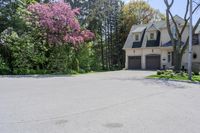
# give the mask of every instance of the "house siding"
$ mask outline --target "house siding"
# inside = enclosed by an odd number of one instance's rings
[[[123,49],[125,50],[126,54],[125,69],[128,69],[128,57],[131,56],[141,56],[142,69],[146,69],[146,56],[149,55],[153,54],[160,55],[161,59],[160,60],[160,65],[161,63],[160,69],[168,68],[172,67],[172,57],[173,47],[169,45],[170,46],[163,47],[163,45],[171,41],[166,25],[160,22],[156,22],[155,24],[148,24],[151,26],[145,25],[136,25],[135,27],[137,28],[141,26],[142,27],[146,26],[147,28],[145,32],[140,33],[140,37],[142,37],[142,44],[141,48],[133,48],[129,46],[132,45],[134,41],[133,36],[131,31],[134,30],[134,25],[132,28],[129,34],[129,37],[128,37]],[[154,32],[155,34],[155,38],[159,39],[158,38],[157,30],[158,31],[160,32],[160,38],[159,45],[154,47],[149,46],[148,48],[147,44],[147,40],[148,41],[150,37],[150,33]],[[193,63],[199,63],[200,65],[200,44],[198,45],[193,45],[193,53],[195,53],[197,54],[197,58],[195,59],[193,59]],[[186,50],[183,56],[182,61],[182,66],[186,69],[187,69],[188,55],[188,50]],[[184,31],[182,35],[182,41],[183,43],[186,42],[189,32],[189,26],[187,26]],[[170,62],[168,59],[168,53],[170,53]],[[199,37],[199,41],[200,39],[200,33],[197,33]],[[180,18],[178,18],[179,20],[180,22]],[[157,25],[161,25],[160,27]],[[178,27],[181,28],[181,27],[182,26]],[[130,36],[131,34],[131,38]],[[143,38],[142,36],[143,34]]]
[[[166,69],[167,68],[169,68],[170,67],[172,62],[170,62],[172,61],[168,62],[168,52],[172,52],[172,49],[168,49],[152,48],[146,48],[142,49],[126,49],[126,57],[125,68],[128,69],[128,57],[131,56],[141,56],[142,64],[142,69],[146,69],[146,57],[147,55],[151,55],[155,54],[156,55],[160,55],[161,57],[161,68],[162,70],[164,65]]]

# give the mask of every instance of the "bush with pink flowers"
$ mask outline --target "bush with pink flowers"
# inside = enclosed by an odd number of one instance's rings
[[[81,28],[79,23],[77,19],[77,15],[79,14],[79,9],[72,9],[70,5],[66,3],[62,2],[58,2],[60,3],[50,3],[46,4],[40,3],[33,4],[28,6],[28,10],[31,14],[28,17],[28,21],[32,22],[33,26],[39,27],[43,33],[43,35],[47,40],[49,44],[54,45],[65,43],[70,43],[74,45],[79,44],[92,39],[93,37],[94,39],[94,34],[88,30],[82,29]]]

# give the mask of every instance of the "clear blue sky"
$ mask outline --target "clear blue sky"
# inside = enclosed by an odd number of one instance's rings
[[[185,10],[186,4],[186,0],[175,0],[175,2],[171,11],[172,11],[172,12],[175,16],[176,14],[182,17],[184,17]],[[166,7],[163,0],[145,0],[148,1],[151,6],[156,9],[160,10],[160,12],[165,13]],[[195,23],[200,16],[200,10],[197,10],[199,11],[195,13],[193,17],[194,23]],[[126,2],[131,1],[129,0],[123,0]]]

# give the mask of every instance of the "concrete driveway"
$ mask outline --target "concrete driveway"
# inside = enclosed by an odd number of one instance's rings
[[[95,73],[69,77],[62,76],[58,77],[5,77],[0,77],[0,133],[200,133],[200,85],[168,81],[159,81],[147,79],[144,79],[145,76],[153,73],[154,72],[138,71],[118,71],[116,72]]]

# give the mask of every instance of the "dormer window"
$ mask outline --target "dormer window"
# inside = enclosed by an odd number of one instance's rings
[[[150,33],[150,40],[155,40],[155,34],[154,33]]]
[[[135,41],[139,41],[139,35],[137,34],[135,34]]]

